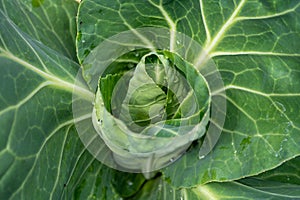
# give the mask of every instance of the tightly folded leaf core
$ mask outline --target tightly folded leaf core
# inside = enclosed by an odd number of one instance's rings
[[[150,172],[161,168],[178,158],[183,154],[193,141],[199,139],[205,134],[210,115],[210,105],[211,101],[209,87],[205,79],[193,65],[187,62],[178,55],[167,51],[151,52],[146,53],[139,57],[140,60],[134,65],[126,66],[118,73],[114,69],[110,69],[99,78],[98,87],[96,94],[93,118],[93,123],[97,132],[111,150],[114,158],[117,164],[126,169],[135,170],[142,172]],[[116,68],[117,65],[111,65]],[[122,57],[126,58],[127,54]]]

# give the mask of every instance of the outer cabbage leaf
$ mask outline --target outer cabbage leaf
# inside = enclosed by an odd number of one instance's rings
[[[245,180],[245,183],[234,182],[218,183],[212,183],[187,189],[176,189],[172,187],[167,183],[160,179],[156,179],[150,181],[146,183],[139,193],[132,197],[131,199],[137,199],[150,200],[154,199],[161,200],[180,200],[184,199],[193,200],[207,200],[240,199],[298,199],[300,196],[299,189],[299,185],[286,184],[263,181],[256,181],[254,185],[259,184],[264,185],[260,187],[255,187],[246,185],[256,180]]]
[[[0,3],[0,9],[23,31],[31,36],[32,38],[37,40],[56,51],[74,60],[77,60],[75,50],[76,22],[75,18],[77,11],[78,7],[78,3],[73,0],[50,0],[52,1],[44,0],[16,0],[12,1],[8,0],[2,0]]]
[[[185,188],[177,189],[173,187],[168,183],[160,178],[158,178],[148,181],[143,187],[132,199],[151,199],[168,200],[172,199],[177,200],[187,199],[192,200],[196,200],[200,199],[203,200],[226,199],[296,199],[300,198],[299,173],[299,157],[288,161],[276,169],[263,173],[258,176],[247,178],[237,181],[222,183],[210,183],[203,185],[199,185],[192,188]]]
[[[166,181],[159,177],[154,178],[143,183],[143,184],[139,191],[128,198],[134,200],[140,199],[143,200],[150,200],[154,199],[159,200],[180,200],[184,199],[189,200],[197,200],[234,199],[297,199],[300,197],[299,178],[299,156],[283,164],[277,168],[263,173],[258,176],[247,178],[237,181],[222,183],[210,183],[203,185],[198,185],[192,188],[176,188],[172,186]],[[101,169],[99,173],[94,172],[100,167],[98,166],[86,172],[95,175],[94,174],[103,175],[101,171],[104,170],[109,179],[104,178],[108,183],[112,180],[118,180],[119,186],[113,185],[117,191],[123,190],[128,191],[128,187],[133,186],[133,180],[137,180],[137,183],[142,183],[142,179],[139,179],[138,176],[117,173],[112,176],[112,172]],[[92,182],[96,181],[88,175],[85,179],[85,184],[78,184],[82,187],[87,188],[92,191],[99,191],[100,185],[100,176],[98,180],[98,184],[87,184],[86,182]],[[105,186],[101,193],[88,193],[87,197],[98,199],[105,199],[105,197],[111,199],[119,199],[119,196],[104,196],[106,190]]]
[[[73,119],[71,108],[73,87],[73,82],[79,66],[72,61],[40,43],[32,39],[15,25],[0,8],[0,81],[0,124],[1,128],[0,135],[0,199],[59,199],[68,196],[94,159],[84,148],[74,127],[74,121],[86,120],[90,116],[83,116],[77,119]],[[88,97],[94,95],[80,88],[76,88],[79,93]]]
[[[130,174],[126,176],[104,166],[87,152],[79,138],[73,122],[90,120],[91,115],[86,115],[73,119],[71,107],[73,89],[80,95],[88,98],[93,98],[93,94],[73,84],[79,65],[66,57],[35,40],[25,33],[0,9],[0,74],[1,78],[0,97],[0,123],[1,127],[0,136],[0,199],[79,199],[96,198],[104,198],[111,199],[120,198],[117,192],[123,195],[130,195],[136,192],[144,181],[142,175],[135,176]],[[132,179],[133,186],[129,183],[123,192],[116,182],[123,175],[123,183]],[[91,186],[100,186],[96,189],[91,190]]]
[[[300,28],[299,1],[295,0],[285,1],[248,1],[244,0],[222,1],[186,0],[160,1],[156,0],[144,1],[115,1],[85,0],[79,7],[77,47],[79,60],[82,62],[88,53],[104,39],[123,31],[143,27],[163,27],[186,34],[201,44],[208,54],[216,63],[224,81],[227,101],[227,113],[225,125],[217,146],[205,159],[198,160],[198,149],[192,149],[180,160],[163,171],[165,178],[171,181],[173,186],[193,186],[213,181],[226,181],[257,174],[277,166],[287,160],[300,154],[300,120],[298,112],[300,105],[300,76],[299,65],[300,57],[299,32]],[[200,61],[204,55],[199,55]],[[218,95],[217,91],[212,95]]]
[[[78,177],[77,175],[81,177],[73,180],[77,181],[70,185],[69,190],[65,193],[65,197],[69,199],[100,199],[119,200],[122,198],[127,198],[132,196],[136,194],[143,186],[145,182],[145,179],[142,174],[134,174],[117,171],[100,164],[98,161],[94,160],[94,161],[88,164],[86,169],[83,174],[81,171],[80,174],[75,174],[74,173],[74,177]]]
[[[300,175],[299,177],[300,171],[300,157],[297,157],[293,159],[286,162],[282,165],[279,167],[272,170],[266,172],[255,177],[257,179],[272,181],[280,182],[285,183],[295,184],[300,185]]]

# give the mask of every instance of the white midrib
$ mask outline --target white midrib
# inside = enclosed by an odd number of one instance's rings
[[[206,42],[209,43],[211,42],[211,37],[210,32],[208,26],[206,22],[205,14],[204,11],[203,0],[201,0],[199,1],[200,7],[202,18],[203,24],[205,29],[206,35]]]
[[[264,52],[260,51],[240,51],[236,52],[232,51],[233,52],[227,51],[229,52],[222,51],[224,52],[218,52],[218,51],[210,54],[211,59],[212,58],[218,56],[226,56],[243,55],[255,55],[270,56],[275,56],[292,57],[300,57],[300,54],[296,53],[282,53],[267,51]]]
[[[204,52],[202,52],[198,57],[196,60],[195,64],[197,67],[201,65],[202,63],[206,61],[207,57],[207,55],[210,55],[212,51],[220,41],[221,41],[225,34],[228,29],[236,22],[236,18],[246,1],[247,0],[242,0],[239,4],[235,10],[226,22],[220,29],[216,35],[211,40],[207,40],[207,41],[203,49],[206,51]]]
[[[165,19],[168,25],[169,25],[170,31],[170,50],[171,52],[175,50],[176,44],[176,24],[171,18],[167,12],[164,8],[162,4],[162,1],[160,1],[159,5],[158,5],[151,1],[149,1],[152,5],[159,9],[161,13]]]
[[[94,94],[87,90],[76,85],[66,81],[54,76],[54,75],[47,73],[37,68],[31,64],[15,56],[9,52],[1,48],[2,54],[0,54],[0,56],[6,57],[7,58],[15,62],[20,64],[26,68],[34,72],[42,77],[48,81],[52,82],[55,86],[69,92],[74,92],[88,100],[92,100],[94,98]]]
[[[197,193],[201,195],[198,195],[202,197],[202,198],[204,197],[205,199],[214,200],[218,200],[219,198],[215,196],[215,194],[209,190],[208,186],[202,185],[203,186],[198,186],[196,189]]]
[[[162,5],[161,5],[158,7],[161,12],[165,18],[170,28],[170,50],[171,52],[174,51],[176,44],[176,23],[174,23],[166,11],[164,10]]]

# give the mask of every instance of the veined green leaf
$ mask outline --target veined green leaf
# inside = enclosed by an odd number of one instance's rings
[[[300,198],[300,186],[295,184],[279,182],[270,181],[252,178],[247,178],[240,181],[229,182],[219,183],[210,183],[203,185],[199,185],[192,188],[181,188],[177,189],[173,187],[165,181],[160,178],[156,178],[158,179],[151,180],[146,183],[140,191],[130,199],[140,199],[147,200],[145,199],[153,200],[151,199],[164,200],[213,200],[236,199],[296,199]]]
[[[84,149],[74,127],[74,122],[88,119],[91,115],[83,116],[74,120],[71,112],[72,94],[74,88],[73,82],[79,66],[72,61],[31,38],[17,27],[1,9],[0,12],[0,74],[1,78],[0,97],[0,123],[1,127],[0,136],[0,195],[1,199],[59,199],[68,187],[72,185],[73,180],[77,181],[84,172],[86,167],[94,159]],[[83,89],[75,86],[75,89],[79,94],[93,99],[93,94]]]
[[[76,28],[75,17],[77,12],[78,4],[75,0],[28,0],[16,0],[12,1],[8,0],[4,0],[0,2],[0,8],[22,31],[26,33],[33,38],[41,42],[52,49],[66,56],[71,59],[76,60],[75,45]]]
[[[286,162],[279,167],[272,170],[266,172],[255,177],[256,179],[260,179],[265,180],[278,182],[287,183],[300,185],[300,163],[300,158],[299,156],[297,157],[292,159]]]
[[[199,185],[192,188],[174,188],[166,181],[165,181],[160,177],[153,179],[144,184],[144,185],[140,192],[134,195],[131,199],[146,199],[153,200],[151,199],[164,200],[212,200],[235,199],[297,199],[300,197],[299,176],[298,178],[299,165],[297,165],[299,161],[299,156],[287,162],[275,169],[264,173],[258,176],[242,179],[241,181],[237,181],[220,183],[210,183],[203,185]],[[292,182],[288,181],[287,177],[291,178]]]

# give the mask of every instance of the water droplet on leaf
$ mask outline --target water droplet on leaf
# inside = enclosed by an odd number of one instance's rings
[[[162,187],[162,185],[160,183],[158,186],[158,190],[161,191]]]
[[[291,121],[286,123],[287,124],[285,128],[285,132],[288,133],[290,132],[293,127],[293,123]]]

